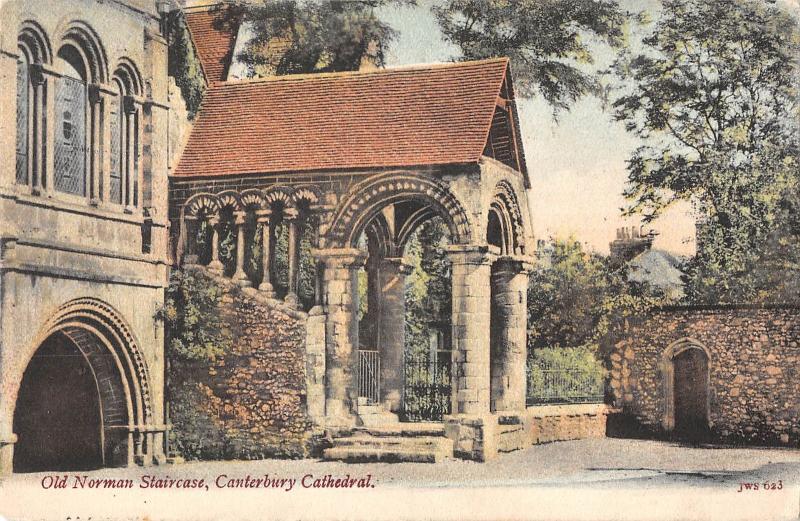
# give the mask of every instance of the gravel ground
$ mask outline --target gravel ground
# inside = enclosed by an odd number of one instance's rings
[[[0,483],[0,515],[12,519],[140,519],[115,514],[146,508],[150,519],[179,519],[194,508],[200,509],[191,519],[245,518],[250,519],[283,518],[288,507],[291,518],[321,519],[325,518],[352,519],[383,518],[389,519],[416,518],[415,511],[425,519],[517,518],[524,519],[713,519],[716,512],[720,519],[800,519],[800,450],[748,448],[696,448],[655,441],[611,439],[593,439],[546,444],[504,455],[484,464],[453,459],[439,464],[351,464],[310,460],[278,460],[215,462],[197,462],[161,467],[102,470],[68,474],[69,485],[66,490],[43,489],[43,485],[53,474],[18,474]],[[139,485],[143,476],[179,479],[203,479],[207,490],[71,490],[76,474],[94,478],[131,479]],[[309,484],[325,476],[370,478],[368,489],[317,489],[300,486],[304,476]],[[271,489],[218,488],[217,480],[261,478],[266,474],[272,479],[296,480]],[[781,489],[769,492],[740,491],[741,483],[780,484]],[[683,511],[656,505],[677,497]],[[654,507],[638,511],[639,501]],[[468,515],[450,516],[464,507]],[[267,498],[269,506],[255,508]],[[219,503],[220,498],[234,503]],[[4,505],[15,507],[4,511]]]

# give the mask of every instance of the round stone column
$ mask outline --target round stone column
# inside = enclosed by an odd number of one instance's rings
[[[356,380],[358,339],[358,270],[365,265],[366,254],[357,249],[344,248],[340,249],[315,250],[314,254],[324,265],[322,279],[322,303],[325,314],[325,426],[337,428],[345,428],[354,426],[354,406],[357,396]]]
[[[527,314],[527,292],[529,273],[533,264],[511,257],[502,257],[496,261],[492,267],[491,283],[492,297],[491,342],[491,410],[495,412],[524,411],[526,402]]]
[[[386,258],[379,263],[377,278],[379,294],[376,300],[378,305],[377,313],[371,316],[377,320],[377,345],[380,358],[381,400],[388,405],[391,412],[399,412],[402,406],[404,382],[405,318],[405,280],[407,275],[411,273],[412,267],[403,263],[401,258]]]
[[[495,257],[488,252],[488,246],[452,246],[447,249],[452,266],[452,414],[484,415],[490,413],[490,332],[491,298],[490,286],[491,264]]]

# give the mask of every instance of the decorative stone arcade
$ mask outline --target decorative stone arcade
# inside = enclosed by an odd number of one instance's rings
[[[170,187],[174,252],[178,262],[200,264],[295,307],[307,309],[307,359],[324,360],[322,382],[308,378],[308,414],[317,425],[333,431],[348,430],[364,421],[359,412],[359,346],[367,345],[377,351],[380,362],[377,400],[389,415],[403,408],[404,290],[408,267],[401,261],[407,241],[424,222],[439,216],[447,227],[451,245],[448,253],[452,266],[452,323],[451,414],[445,418],[448,436],[454,439],[457,454],[478,460],[492,457],[493,431],[500,417],[523,412],[525,405],[526,288],[531,261],[525,246],[533,243],[525,192],[530,186],[522,152],[508,64],[506,59],[401,69],[212,84]],[[298,300],[298,265],[311,256],[316,267],[314,300],[304,306]],[[288,225],[288,270],[276,272],[274,220]],[[364,267],[368,276],[369,319],[359,332],[358,271]],[[220,256],[222,232],[230,229],[227,247],[234,249],[226,266]],[[302,248],[297,236],[309,226],[314,230],[311,249]],[[230,96],[238,100],[235,114],[224,109]],[[273,132],[273,128],[296,128],[292,134]],[[471,85],[467,92],[454,85]]]

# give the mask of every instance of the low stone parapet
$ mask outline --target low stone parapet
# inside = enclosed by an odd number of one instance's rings
[[[581,404],[579,405],[550,405],[529,407],[524,412],[489,414],[480,416],[466,415],[454,415],[445,417],[445,430],[448,437],[454,441],[454,456],[479,461],[486,461],[500,454],[522,449],[532,445],[550,442],[605,437],[606,433],[607,416],[611,412],[605,404]]]
[[[530,445],[550,442],[604,437],[606,433],[606,426],[609,409],[605,404],[577,404],[575,405],[550,405],[534,406],[527,408],[523,416],[527,438]]]

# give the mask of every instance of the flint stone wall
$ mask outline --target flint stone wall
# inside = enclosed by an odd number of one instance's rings
[[[171,402],[172,420],[185,457],[204,459],[258,459],[270,457],[303,457],[313,450],[314,429],[307,413],[306,371],[315,372],[313,366],[307,367],[306,346],[307,334],[305,314],[288,308],[280,302],[266,299],[253,288],[241,289],[226,280],[214,278],[227,289],[220,303],[220,313],[233,338],[231,349],[213,363],[195,364],[186,371],[182,380],[176,383]]]
[[[615,345],[610,354],[611,370],[610,389],[615,405],[622,408],[622,412],[650,434],[665,434],[662,425],[666,406],[662,355],[670,345],[685,338],[703,345],[709,353],[709,416],[712,435],[718,440],[727,442],[798,446],[800,440],[800,308],[783,306],[755,308],[738,306],[709,308],[666,308],[630,321],[625,331],[624,339]]]

